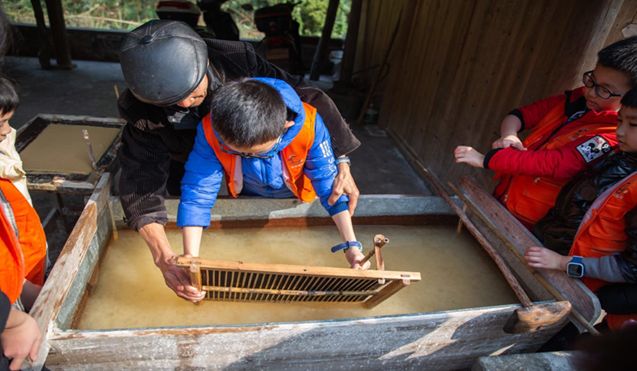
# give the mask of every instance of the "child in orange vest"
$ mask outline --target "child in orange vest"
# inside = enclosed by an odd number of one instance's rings
[[[501,137],[492,144],[493,149],[484,155],[469,146],[458,146],[454,152],[456,162],[493,170],[498,181],[494,194],[517,219],[530,229],[553,206],[561,187],[576,174],[598,160],[617,143],[614,133],[621,97],[637,83],[637,37],[631,37],[607,46],[598,53],[598,60],[594,70],[584,73],[582,82],[584,86],[561,95],[548,98],[511,112],[502,122],[500,129]],[[521,130],[531,130],[524,142],[517,136]]]
[[[0,76],[0,178],[9,179],[19,191],[20,191],[30,204],[33,204],[27,188],[26,173],[22,166],[22,161],[15,147],[16,135],[16,130],[9,125],[9,122],[13,116],[19,103],[19,98],[13,84],[6,78]]]
[[[637,89],[632,89],[623,98],[616,131],[619,150],[609,155],[590,169],[581,173],[564,186],[558,197],[554,208],[536,224],[534,232],[546,247],[531,247],[526,250],[525,258],[530,267],[565,271],[571,277],[582,278],[585,284],[598,295],[603,309],[608,313],[607,322],[611,329],[619,328],[626,320],[637,319]]]
[[[25,271],[24,260],[12,222],[4,213],[10,207],[0,200],[0,340],[0,370],[11,369],[19,370],[23,361],[28,355],[33,359],[37,354],[41,333],[34,319],[26,313],[14,306],[18,300],[23,290],[25,279],[24,275]]]
[[[24,286],[21,304],[28,309],[35,299],[44,281],[47,251],[46,238],[39,217],[31,204],[31,200],[26,185],[26,177],[22,166],[22,162],[14,146],[16,133],[9,123],[19,103],[19,98],[13,85],[8,79],[0,77],[0,203],[6,207],[5,213],[16,229],[16,233],[24,262]],[[6,262],[0,261],[3,266]]]
[[[184,254],[198,256],[202,229],[210,224],[210,210],[214,205],[224,174],[229,192],[234,198],[241,194],[277,198],[295,197],[305,202],[311,202],[318,197],[334,221],[344,242],[332,248],[333,252],[344,250],[349,265],[353,268],[360,268],[360,262],[363,258],[362,245],[357,240],[352,226],[347,197],[343,196],[331,206],[328,201],[336,173],[336,161],[332,152],[329,134],[315,108],[302,102],[292,88],[282,80],[267,78],[258,78],[229,83],[219,88],[212,98],[210,115],[206,116],[198,128],[194,146],[185,167],[185,174],[182,180],[182,192],[176,224],[183,228]]]

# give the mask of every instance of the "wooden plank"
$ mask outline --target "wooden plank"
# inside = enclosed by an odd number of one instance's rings
[[[394,280],[387,284],[380,292],[364,302],[363,306],[369,309],[373,308],[395,294],[403,288],[410,285],[410,279],[403,279],[401,280]]]
[[[583,6],[576,0],[553,1],[549,0],[473,1],[365,1],[358,38],[356,71],[363,87],[369,86],[383,57],[399,7],[404,7],[409,15],[403,23],[396,44],[396,57],[390,59],[391,68],[378,89],[382,102],[379,117],[379,125],[392,131],[404,140],[423,162],[445,180],[455,179],[464,174],[473,174],[484,184],[491,184],[490,174],[467,166],[454,166],[452,151],[459,144],[471,145],[484,152],[497,136],[502,118],[512,109],[581,85],[581,72],[594,66],[596,54],[609,34],[616,40],[620,29],[633,18],[635,6],[621,0],[599,0]]]
[[[231,261],[213,260],[195,258],[177,257],[176,265],[187,268],[193,263],[198,264],[203,268],[213,268],[221,270],[239,272],[262,272],[324,277],[377,279],[381,278],[390,279],[408,279],[414,281],[418,281],[422,278],[419,272],[394,271],[360,270],[348,268],[320,267],[297,265],[275,264],[249,263]]]
[[[480,217],[484,223],[491,225],[493,230],[499,232],[498,237],[505,241],[521,261],[527,246],[541,246],[540,242],[520,223],[511,216],[506,209],[491,196],[485,192],[468,178],[462,178],[461,189],[464,195],[470,203],[476,206],[476,216]],[[566,276],[564,272],[559,272],[551,270],[530,270],[535,278],[547,283],[546,289],[559,300],[566,300],[572,303],[574,316],[581,316],[584,321],[593,324],[599,318],[601,311],[598,298],[580,281],[572,279]]]
[[[75,281],[82,278],[77,276],[91,247],[91,242],[96,234],[98,227],[98,215],[108,200],[108,191],[110,187],[110,174],[105,174],[100,181],[93,196],[89,199],[81,215],[63,248],[40,293],[36,300],[30,313],[38,324],[43,336],[38,354],[32,365],[37,369],[41,368],[45,361],[51,345],[47,339],[56,328],[56,321]],[[83,276],[84,284],[90,279],[90,274]]]
[[[448,311],[433,313],[344,320],[237,326],[98,331],[57,331],[51,340],[59,350],[50,356],[47,367],[69,370],[83,369],[208,368],[311,369],[432,369],[439,370],[468,368],[480,356],[534,351],[558,330],[558,325],[534,333],[508,334],[501,330],[519,305],[508,305],[495,307]]]

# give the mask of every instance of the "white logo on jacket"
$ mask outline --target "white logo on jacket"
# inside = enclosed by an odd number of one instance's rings
[[[595,160],[611,150],[611,147],[607,140],[602,137],[598,135],[577,146],[577,150],[582,156],[587,163]]]

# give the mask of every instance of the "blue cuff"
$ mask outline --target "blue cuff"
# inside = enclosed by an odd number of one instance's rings
[[[337,201],[337,203],[336,203],[327,209],[328,212],[330,216],[332,216],[346,210],[348,210],[348,202],[342,201]]]
[[[337,252],[341,250],[346,250],[350,248],[356,248],[360,250],[362,252],[363,248],[362,244],[358,241],[346,241],[346,242],[339,244],[336,245],[331,248],[331,252],[333,253]]]
[[[177,219],[176,223],[178,227],[195,226],[200,226],[206,228],[210,225],[211,213],[210,209],[202,209],[190,207],[185,207],[180,203],[178,210]]]

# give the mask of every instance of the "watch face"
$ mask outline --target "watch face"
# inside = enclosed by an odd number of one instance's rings
[[[583,275],[583,270],[584,268],[582,264],[578,263],[569,263],[567,266],[567,274],[572,277],[582,277]]]

